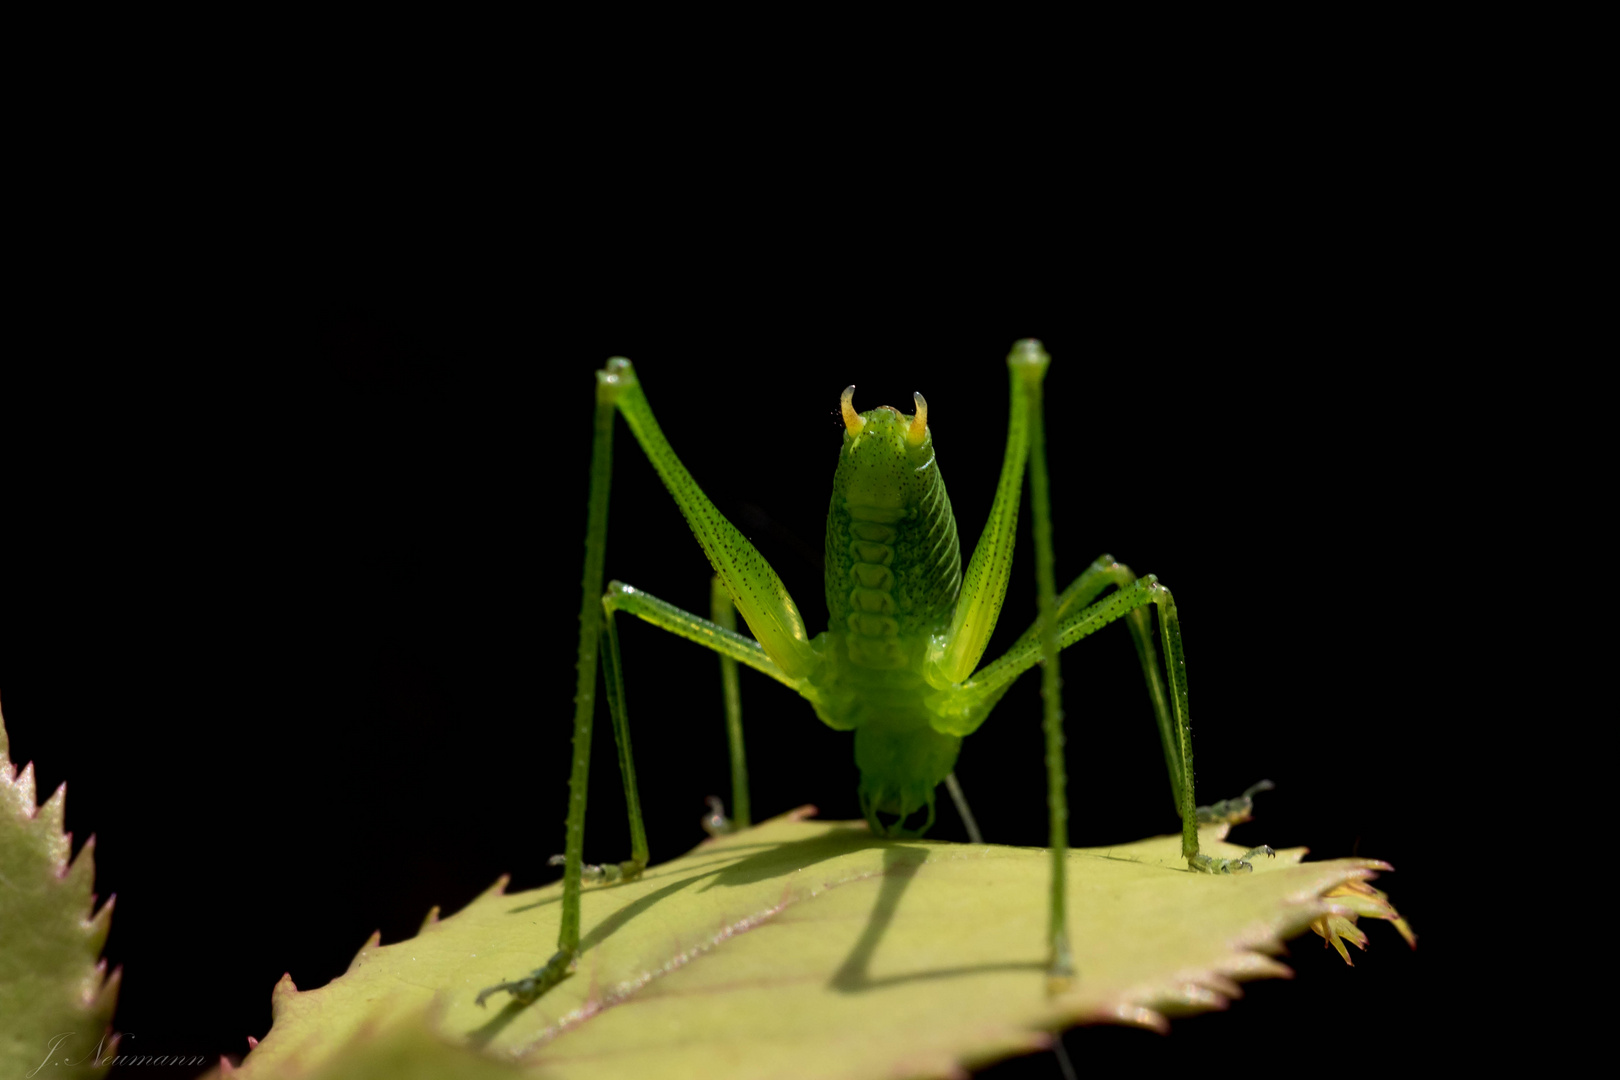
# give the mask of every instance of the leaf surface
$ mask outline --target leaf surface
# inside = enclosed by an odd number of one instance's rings
[[[1163,1028],[1166,1014],[1222,1007],[1240,980],[1288,973],[1268,955],[1320,918],[1358,914],[1322,894],[1389,867],[1371,858],[1301,864],[1304,849],[1284,850],[1243,876],[1189,873],[1175,836],[1069,853],[1070,927],[1079,979],[1056,998],[1046,992],[1043,943],[1050,854],[1040,849],[873,838],[863,823],[813,822],[809,808],[710,842],[632,882],[585,890],[583,952],[574,975],[527,1007],[497,995],[486,1009],[473,1004],[479,989],[526,974],[555,951],[562,885],[506,896],[499,883],[455,916],[427,923],[414,939],[381,947],[373,936],[340,979],[303,993],[285,977],[273,993],[274,1028],[237,1070],[246,1077],[325,1076],[336,1053],[356,1076],[369,1046],[387,1055],[413,1026],[430,1028],[449,1054],[476,1050],[520,1075],[552,1077],[825,1077],[960,1076],[965,1068],[1047,1046],[1050,1032],[1078,1023],[1112,1022]],[[1211,825],[1200,834],[1205,852],[1228,858],[1241,852],[1223,840],[1228,825]]]

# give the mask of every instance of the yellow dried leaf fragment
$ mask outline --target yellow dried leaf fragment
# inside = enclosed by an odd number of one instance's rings
[[[1359,950],[1366,951],[1368,937],[1355,923],[1362,916],[1390,921],[1411,947],[1416,947],[1416,934],[1390,903],[1386,894],[1362,880],[1346,881],[1325,893],[1322,899],[1334,902],[1338,910],[1323,914],[1311,922],[1310,928],[1325,940],[1325,944],[1336,949],[1345,962],[1353,967],[1353,963],[1344,942],[1355,945]]]

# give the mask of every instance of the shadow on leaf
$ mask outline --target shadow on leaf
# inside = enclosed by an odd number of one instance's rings
[[[990,971],[1044,970],[1039,962],[1011,962],[999,964],[980,964],[938,969],[873,979],[868,974],[871,959],[893,920],[902,896],[928,856],[925,849],[895,845],[885,851],[881,887],[865,929],[853,948],[827,985],[841,993],[856,993],[899,983],[954,977]]]

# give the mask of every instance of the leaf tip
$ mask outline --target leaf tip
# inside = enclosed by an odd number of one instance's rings
[[[289,972],[285,972],[272,989],[272,1009],[273,1015],[279,1005],[298,995],[299,991]]]
[[[118,996],[122,979],[122,964],[114,969],[111,975],[106,975],[104,958],[98,964],[94,974],[95,985],[85,996],[85,1005],[99,1014],[104,1009],[106,1016],[110,1017]]]
[[[380,943],[380,929],[374,931],[363,944],[355,955],[346,971],[352,971],[359,966],[371,951],[379,947]]]
[[[20,799],[23,816],[31,821],[37,815],[35,784],[33,763],[30,761],[24,765],[19,773],[15,773],[12,782]]]
[[[1145,1006],[1121,1002],[1105,1015],[1105,1019],[1122,1024],[1152,1030],[1162,1035],[1170,1032],[1169,1020],[1161,1013]]]
[[[106,901],[87,921],[87,926],[94,931],[104,936],[110,924],[111,916],[117,900],[117,893],[109,894]],[[94,910],[95,894],[91,893],[91,905]]]
[[[77,870],[81,860],[86,860],[93,865],[97,835],[92,833],[80,848],[77,854],[73,856],[70,870]],[[67,834],[70,840],[72,833]]]
[[[46,801],[39,807],[39,813],[44,815],[47,821],[54,823],[54,829],[57,833],[62,831],[65,817],[65,803],[67,784],[64,779],[57,787]]]

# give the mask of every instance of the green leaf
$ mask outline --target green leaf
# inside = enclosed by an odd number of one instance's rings
[[[63,832],[65,783],[41,806],[37,806],[32,763],[18,771],[8,758],[9,741],[0,716],[0,1076],[25,1076],[45,1063],[79,1065],[86,1077],[105,1071],[95,1063],[110,1059],[116,1051],[117,1037],[106,1038],[117,995],[119,972],[107,979],[104,962],[98,959],[110,926],[112,900],[94,913],[93,836],[69,866],[71,836]]]
[[[369,1053],[386,1058],[414,1038],[441,1062],[441,1075],[485,1075],[452,1065],[453,1055],[481,1051],[480,1069],[506,1064],[515,1074],[552,1077],[836,1077],[941,1076],[1048,1045],[1050,1032],[1078,1023],[1111,1022],[1164,1028],[1166,1014],[1219,1007],[1237,993],[1236,981],[1288,973],[1270,954],[1314,922],[1383,912],[1364,897],[1345,907],[1322,894],[1389,867],[1370,858],[1301,864],[1302,848],[1259,860],[1252,875],[1213,876],[1188,872],[1177,836],[1069,853],[1070,926],[1079,978],[1065,994],[1048,996],[1043,965],[1049,853],[1042,849],[874,839],[862,823],[810,822],[810,808],[708,843],[632,882],[586,889],[583,908],[583,953],[573,976],[527,1007],[498,996],[487,1010],[474,1004],[479,989],[527,974],[555,951],[561,886],[507,896],[499,883],[455,916],[427,922],[416,938],[385,946],[368,940],[345,974],[323,988],[300,993],[285,977],[272,994],[273,1028],[238,1070],[247,1078],[364,1075]],[[1205,853],[1232,858],[1241,850],[1223,842],[1226,824],[1201,830]]]

